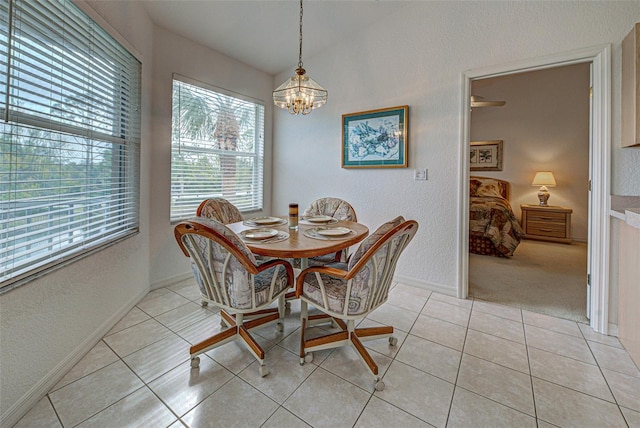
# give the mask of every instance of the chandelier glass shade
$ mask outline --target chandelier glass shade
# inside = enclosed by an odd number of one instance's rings
[[[304,69],[300,67],[296,69],[296,74],[288,79],[273,92],[273,99],[276,106],[287,110],[292,114],[301,114],[305,115],[311,112],[313,108],[318,108],[325,104],[327,100],[328,92],[306,74]]]
[[[295,75],[288,79],[273,92],[273,101],[276,106],[285,109],[290,113],[296,115],[301,114],[305,115],[325,104],[328,96],[328,92],[306,74],[302,61],[302,21],[303,13],[302,0],[300,0],[299,53],[299,60]]]

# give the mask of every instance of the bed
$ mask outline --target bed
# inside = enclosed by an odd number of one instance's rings
[[[509,204],[509,182],[493,178],[470,176],[469,250],[473,254],[489,255],[503,257],[511,257],[524,236],[524,233]]]

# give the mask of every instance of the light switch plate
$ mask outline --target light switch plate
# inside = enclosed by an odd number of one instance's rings
[[[414,172],[414,180],[418,180],[422,181],[427,180],[427,169],[415,169]]]

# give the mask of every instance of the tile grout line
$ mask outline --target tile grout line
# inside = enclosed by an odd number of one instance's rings
[[[49,392],[46,396],[49,403],[60,425],[60,426],[64,428],[64,425],[60,416],[54,405],[52,400],[51,399],[50,394]]]
[[[523,327],[524,341],[524,345],[527,352],[527,363],[529,371],[529,377],[531,384],[531,390],[534,407],[534,418],[537,422],[542,421],[537,414],[538,411],[535,397],[535,390],[533,387],[533,379],[539,379],[586,396],[608,403],[615,405],[624,421],[628,424],[627,419],[622,411],[622,407],[618,402],[618,400],[614,393],[609,381],[604,374],[603,369],[587,339],[584,332],[579,328],[580,333],[584,342],[587,346],[594,360],[599,372],[603,378],[614,401],[612,402],[582,391],[550,381],[545,380],[536,376],[533,376],[531,364],[530,350],[536,349],[566,358],[589,364],[589,363],[567,356],[543,349],[528,345],[526,330],[526,326],[529,326],[564,335],[578,338],[576,336],[559,331],[553,330],[547,327],[539,327],[533,324],[526,324],[524,321],[523,309],[519,309],[521,321]],[[269,416],[262,425],[266,424],[275,414],[281,408],[303,422],[308,423],[298,415],[288,410],[284,404],[304,383],[314,373],[319,369],[325,370],[346,382],[370,394],[363,407],[355,420],[355,425],[360,420],[368,405],[373,399],[374,396],[403,412],[419,420],[424,420],[417,416],[401,408],[396,406],[377,396],[375,390],[371,392],[354,383],[331,371],[320,366],[320,364],[315,364],[316,366],[288,396],[284,400],[281,404],[270,397],[247,381],[240,377],[241,373],[255,363],[253,362],[237,373],[232,372],[223,365],[212,359],[224,369],[230,372],[233,376],[214,391],[202,399],[185,413],[185,415],[192,411],[204,401],[230,382],[235,378],[243,382],[278,405],[274,411]],[[171,414],[177,418],[174,422],[178,421],[184,425],[182,418],[178,415],[150,388],[148,383],[143,380],[124,360],[126,356],[122,357],[116,353],[113,349],[104,339],[109,336],[105,335],[101,340],[134,375],[141,381],[143,385],[113,403],[112,403],[79,423],[82,423],[94,417],[98,414],[120,402],[136,392],[140,391],[141,388],[146,387],[160,402]],[[460,359],[457,370],[455,379],[453,383],[453,393],[449,405],[445,426],[449,423],[449,419],[451,415],[456,388],[460,387],[465,390],[470,391],[467,389],[457,385],[459,377],[463,358],[465,354],[466,344],[469,330],[477,330],[470,328],[470,322],[475,304],[475,298],[470,307],[466,325],[462,351],[460,351]],[[387,374],[389,367],[395,362],[403,363],[396,359],[406,340],[410,335],[448,348],[453,349],[434,341],[417,336],[410,333],[424,310],[427,304],[432,298],[433,292],[426,299],[420,311],[414,319],[408,332],[402,332],[406,334],[406,338],[391,358],[389,365],[383,376]],[[194,301],[174,291],[169,289],[173,293],[187,299],[189,303],[185,303],[155,316],[153,316],[143,310],[136,305],[135,307],[149,317],[161,325],[177,337],[189,343],[189,341],[160,321],[155,317],[162,315],[191,303],[199,304],[199,301]],[[54,405],[50,394],[58,390],[51,390],[47,395],[47,399],[57,418],[59,423],[64,427],[57,410]],[[276,342],[274,342],[274,346],[278,346],[286,352],[295,353],[281,345],[284,340],[292,334],[298,329],[294,329],[291,333],[281,338]],[[500,402],[480,394],[477,394],[482,397],[498,404],[514,410],[526,415],[526,413]],[[60,389],[96,372],[116,362],[115,361],[99,369],[85,375],[59,388]],[[163,375],[175,369],[185,362],[181,362],[176,366],[153,378],[149,383],[154,381]],[[127,356],[153,345],[167,338],[162,338],[139,349],[127,355]],[[608,348],[627,350],[613,346],[593,340],[593,342]],[[408,363],[407,365],[436,378],[441,379],[447,382],[451,382],[412,366]],[[515,343],[519,343],[506,338],[489,334],[489,335]],[[627,376],[629,375],[614,369],[607,369],[616,373]],[[119,331],[120,332],[136,326],[141,323],[137,323]],[[387,356],[371,348],[372,352],[386,357]],[[387,303],[397,309],[404,310],[402,307]],[[434,300],[448,305],[455,306],[447,302],[442,302],[437,299],[433,299]],[[324,362],[336,350],[334,350],[322,361]],[[455,325],[460,325],[446,320],[442,320]],[[488,313],[501,318],[508,319],[494,314]],[[502,367],[507,367],[496,363],[492,363]],[[185,327],[181,331],[190,327]],[[478,311],[485,313],[483,310]],[[216,314],[211,311],[214,316]],[[431,317],[433,318],[440,319],[436,317]],[[366,316],[363,321],[367,319]],[[378,322],[373,320],[369,321]],[[430,316],[425,314],[424,316]],[[490,362],[492,361],[484,360]]]
[[[228,380],[224,382],[217,388],[199,401],[192,407],[185,411],[183,415],[179,415],[159,396],[156,393],[147,383],[140,379],[153,395],[157,397],[160,402],[177,418],[172,424],[178,421],[184,426],[187,426],[182,419],[186,415],[234,379],[237,378],[244,382],[244,380],[214,359],[205,354],[204,357],[209,358],[217,364],[223,369],[227,371],[232,375]],[[191,342],[177,332],[185,330],[191,326],[191,325],[177,331],[174,331],[155,317],[150,315],[153,319],[173,333],[178,337],[191,345]],[[151,380],[150,383],[156,380],[185,363],[184,361]],[[211,312],[213,316],[216,314],[198,303],[199,301],[190,301],[190,303],[194,303]],[[184,304],[172,309],[157,315],[157,316],[165,314],[187,304],[187,303]],[[133,369],[127,365],[132,372],[137,375]],[[186,362],[190,362],[190,356],[186,361]],[[146,345],[143,349],[152,345]],[[123,363],[127,363],[123,359]],[[158,342],[157,340],[154,344]]]
[[[460,359],[459,361],[455,379],[453,383],[453,391],[451,399],[449,403],[449,407],[447,413],[447,417],[445,422],[445,426],[447,425],[451,416],[451,412],[453,405],[453,401],[455,397],[456,393],[456,389],[458,388],[458,384],[457,384],[461,368],[462,362],[464,355],[464,350],[466,346],[467,338],[469,330],[469,326],[471,315],[473,310],[474,302],[476,302],[472,300],[471,307],[469,311],[469,318],[467,326],[464,337],[462,349],[460,352]]]
[[[299,415],[295,414],[285,407],[283,406],[287,401],[302,385],[313,373],[321,367],[317,364],[312,362],[304,364],[314,364],[315,367],[304,379],[283,401],[282,403],[277,403],[279,406],[261,426],[264,426],[277,411],[281,408],[289,413],[293,415],[298,419],[309,425],[306,420],[302,419]],[[283,341],[283,340],[297,330],[296,328],[293,332],[288,335],[275,345],[283,349],[284,351],[289,352],[295,355],[299,358],[299,356],[279,344]]]
[[[613,397],[614,403],[617,407],[623,420],[629,425],[629,423],[626,418],[621,408],[617,398],[612,389],[609,381],[605,375],[602,368],[587,339],[584,335],[584,333],[580,330],[586,345],[588,347],[589,351],[593,358],[600,373],[603,378],[612,397]],[[604,346],[608,346],[609,345],[601,344]]]
[[[111,349],[114,354],[118,356],[121,362],[143,383],[142,387],[135,390],[103,409],[98,412],[87,419],[91,419],[91,418],[126,398],[143,388],[145,388],[158,399],[163,406],[172,414],[176,417],[176,421],[180,421],[182,423],[181,417],[174,412],[171,408],[162,398],[158,396],[154,390],[138,375],[134,369],[127,364],[123,357],[120,357],[105,341],[105,345]],[[166,326],[152,316],[150,317],[168,329]],[[166,373],[174,369],[184,363],[181,363],[176,366],[168,370]],[[140,349],[143,349],[156,343],[160,341],[157,341],[152,344],[146,346]],[[164,373],[150,381],[152,382],[164,374]],[[132,355],[132,353],[128,355]]]
[[[524,316],[521,309],[520,311],[522,317],[523,331],[524,339],[525,343],[524,344],[526,352],[527,362],[528,367],[529,371],[529,378],[532,397],[534,409],[534,415],[537,425],[539,425],[539,421],[535,390],[533,382],[533,376],[531,364],[530,351],[529,353],[530,348],[528,344],[526,330],[526,326],[524,320]]]

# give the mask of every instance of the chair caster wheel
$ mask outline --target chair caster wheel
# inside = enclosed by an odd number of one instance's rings
[[[291,313],[291,303],[287,301],[285,304],[285,309],[284,311],[285,315],[290,315]]]
[[[264,377],[268,375],[269,371],[267,367],[263,365],[259,367],[259,373],[261,377]]]
[[[379,381],[376,381],[374,386],[376,391],[383,391],[385,387],[385,383],[381,380],[377,380]]]
[[[208,306],[208,302],[203,300],[202,302],[201,300],[201,306],[204,307]]]
[[[197,368],[199,367],[200,359],[199,357],[194,357],[192,358],[191,359],[191,368]]]
[[[276,330],[279,332],[283,332],[284,328],[284,326],[282,322],[278,322],[276,325]]]
[[[306,353],[304,357],[304,362],[309,363],[311,363],[313,360],[313,353]]]
[[[398,341],[396,337],[391,336],[388,340],[389,340],[389,345],[392,346],[397,346]]]

